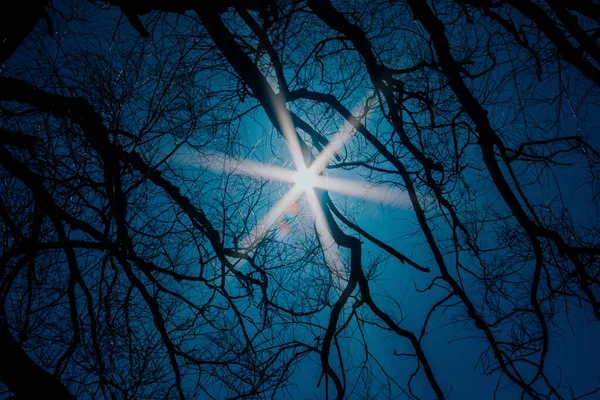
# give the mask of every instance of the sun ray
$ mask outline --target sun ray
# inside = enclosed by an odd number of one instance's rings
[[[324,256],[336,289],[339,293],[345,286],[345,282],[348,281],[341,255],[333,237],[332,236],[325,217],[324,212],[314,190],[312,188],[305,191],[306,197],[315,221],[316,230],[323,250]]]
[[[383,187],[370,185],[360,181],[339,178],[328,176],[316,176],[314,180],[314,187],[332,192],[340,193],[367,200],[375,201],[379,203],[400,206],[410,206],[410,199],[406,191],[400,189],[392,186]]]
[[[353,138],[358,120],[358,119],[354,117],[354,111],[350,120],[345,121],[340,131],[331,139],[329,143],[319,154],[316,159],[312,162],[311,167],[318,176],[321,172],[326,168],[330,161],[337,153],[341,148]],[[368,110],[363,117],[366,118],[370,110]],[[360,109],[359,105],[355,110]],[[357,121],[353,125],[352,121]]]
[[[248,251],[252,251],[263,239],[270,230],[279,220],[286,210],[302,193],[302,189],[295,184],[269,211],[261,220],[258,224],[254,226],[250,233],[242,240],[240,244],[242,248]]]
[[[288,148],[295,165],[297,169],[306,168],[306,164],[302,154],[301,146],[296,131],[295,127],[292,121],[291,116],[282,97],[280,96],[275,96],[274,101],[278,120],[283,134],[287,143]]]
[[[241,160],[221,154],[215,153],[210,153],[203,156],[196,162],[203,167],[211,170],[229,172],[239,175],[250,176],[256,178],[262,178],[270,180],[280,181],[294,183],[294,170],[289,169],[248,160]]]
[[[249,160],[239,160],[225,155],[214,153],[205,154],[199,159],[193,160],[206,169],[223,171],[256,178],[293,183],[292,187],[268,212],[252,229],[249,234],[240,241],[240,248],[248,252],[253,252],[294,201],[304,193],[315,223],[318,238],[323,250],[324,257],[332,278],[336,291],[341,292],[347,283],[348,279],[339,249],[331,233],[321,204],[314,189],[326,190],[387,204],[407,207],[411,203],[406,192],[394,187],[381,187],[369,185],[363,182],[321,175],[331,160],[352,138],[359,120],[354,115],[358,108],[353,111],[351,116],[311,164],[307,166],[302,153],[301,144],[286,106],[281,97],[277,96],[274,100],[278,121],[292,159],[295,165],[295,170],[261,163]],[[368,115],[368,109],[361,119]]]

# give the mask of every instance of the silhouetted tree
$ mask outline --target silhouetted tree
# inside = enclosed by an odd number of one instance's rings
[[[600,381],[590,361],[598,351],[597,339],[600,314],[598,207],[600,157],[594,131],[599,126],[600,60],[600,6],[591,0],[554,0],[354,1],[306,0],[195,2],[172,0],[53,1],[36,2],[2,15],[19,27],[2,24],[0,51],[0,210],[2,251],[0,269],[0,382],[17,398],[277,398],[316,396],[338,398],[464,398],[472,382],[484,382],[472,396],[545,399],[592,398],[600,392]],[[326,155],[327,184],[301,196],[283,222],[256,238],[256,228],[291,186],[265,179],[269,165],[316,164]],[[344,201],[332,194],[337,176],[370,184],[378,194],[387,186],[391,197],[377,208],[361,199]],[[259,178],[244,170],[249,161],[265,163]],[[579,365],[565,363],[559,349],[581,355]],[[353,132],[338,148],[342,131]]]

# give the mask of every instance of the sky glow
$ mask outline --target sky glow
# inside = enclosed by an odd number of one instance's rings
[[[314,189],[330,191],[391,205],[406,206],[410,203],[406,192],[394,187],[373,186],[361,181],[344,179],[322,175],[331,160],[345,144],[353,138],[354,126],[347,120],[341,129],[308,167],[304,161],[299,140],[287,109],[282,103],[276,106],[280,125],[291,157],[296,166],[296,170],[289,169],[248,160],[240,160],[216,153],[204,155],[199,162],[205,168],[274,181],[288,182],[293,186],[279,200],[240,243],[241,250],[252,252],[269,232],[281,219],[286,210],[304,193],[315,223],[319,240],[332,277],[338,289],[343,288],[343,281],[347,281],[346,275],[339,251],[328,227],[322,206]],[[350,118],[358,122],[359,118]],[[366,118],[368,112],[361,117]]]

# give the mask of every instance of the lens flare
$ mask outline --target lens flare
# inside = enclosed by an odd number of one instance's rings
[[[315,193],[315,189],[326,190],[398,206],[410,206],[408,195],[402,190],[392,187],[373,187],[363,182],[332,177],[322,175],[330,161],[352,138],[359,121],[354,115],[350,116],[342,128],[332,139],[308,167],[303,159],[300,143],[287,108],[281,98],[277,97],[275,101],[277,118],[284,136],[293,161],[296,167],[296,171],[272,165],[263,164],[249,160],[239,160],[220,154],[206,153],[200,158],[194,158],[194,162],[206,168],[275,181],[289,182],[294,186],[269,210],[240,243],[242,249],[251,253],[274,227],[280,238],[286,238],[292,230],[289,222],[280,218],[286,213],[294,215],[299,212],[298,198],[304,194],[308,202],[311,213],[315,219],[315,224],[322,249],[336,288],[340,292],[347,282],[347,277],[341,255],[329,229],[322,207]],[[366,118],[368,111],[360,118]]]

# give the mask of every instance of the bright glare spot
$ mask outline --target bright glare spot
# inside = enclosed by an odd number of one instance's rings
[[[317,183],[317,176],[312,170],[305,168],[301,168],[296,172],[294,176],[294,180],[297,186],[304,191],[313,188]]]

